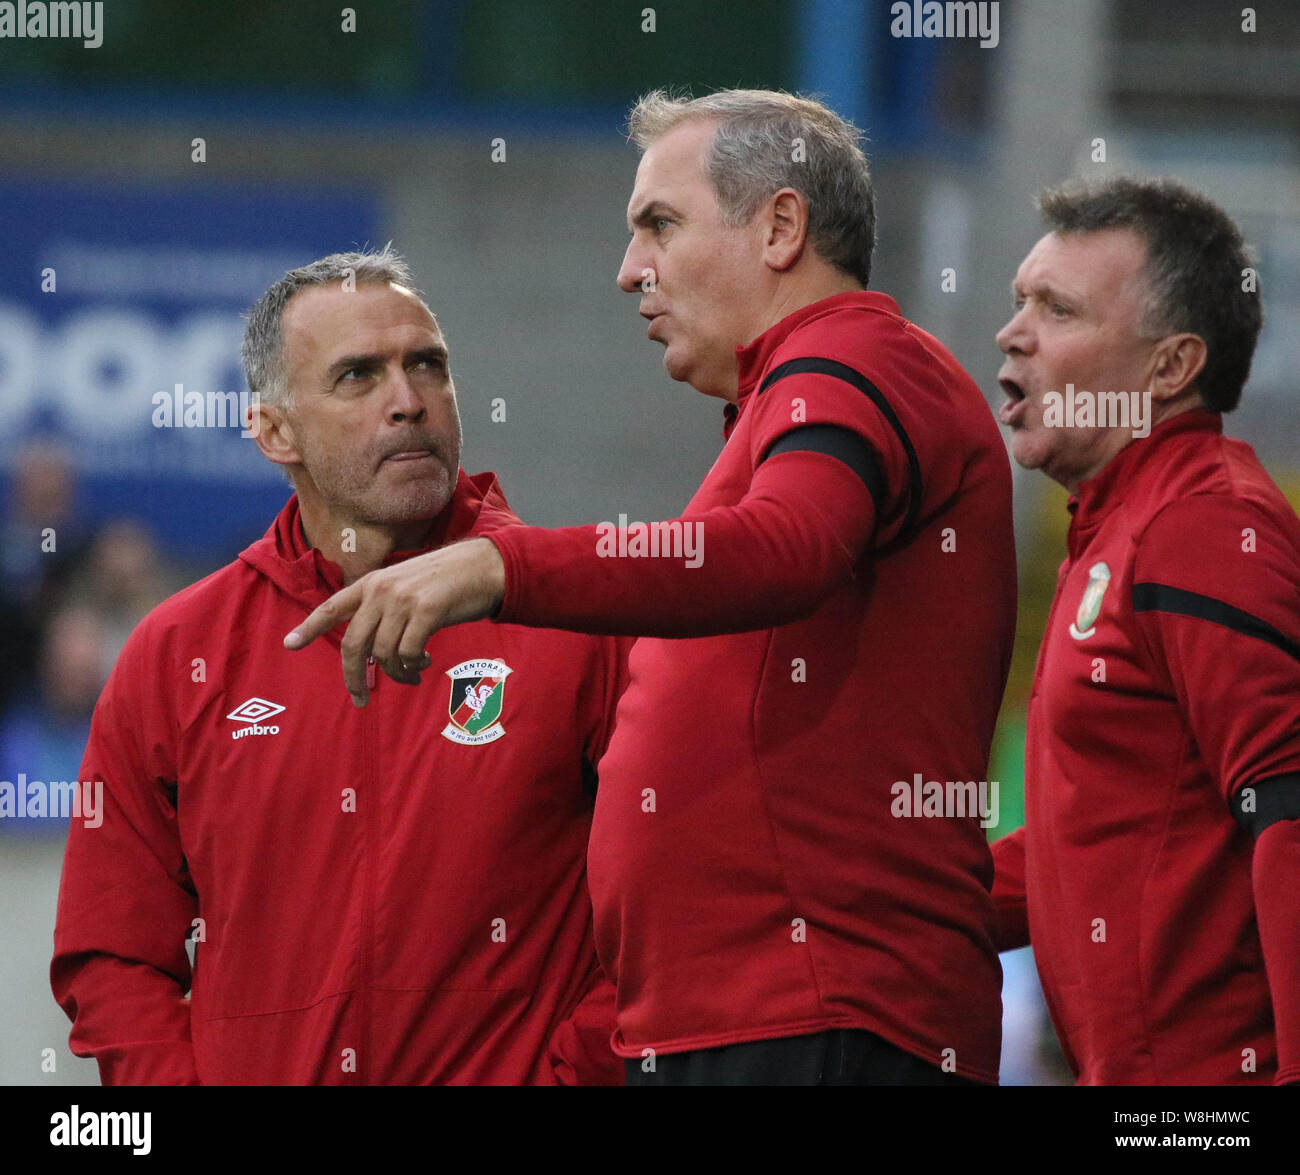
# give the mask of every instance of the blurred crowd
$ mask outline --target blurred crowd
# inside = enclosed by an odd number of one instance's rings
[[[0,627],[0,778],[16,783],[19,773],[41,781],[76,780],[96,699],[128,635],[146,613],[187,581],[180,569],[166,564],[151,534],[136,520],[122,517],[90,529],[79,522],[77,477],[71,454],[53,442],[37,441],[25,447],[14,466],[3,498],[3,517],[0,521],[0,602],[5,620]],[[14,831],[63,836],[67,819],[2,821]]]

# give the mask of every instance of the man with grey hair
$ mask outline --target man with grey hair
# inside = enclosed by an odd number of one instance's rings
[[[50,979],[73,1024],[72,1051],[97,1058],[104,1084],[493,1084],[622,1083],[622,1069],[610,1048],[614,991],[596,962],[585,863],[595,777],[624,673],[614,640],[483,622],[450,629],[421,651],[438,674],[414,690],[377,689],[367,710],[356,710],[333,685],[337,633],[307,657],[288,655],[277,638],[342,586],[450,543],[518,525],[491,473],[470,477],[460,467],[461,430],[446,343],[401,257],[389,251],[332,255],[284,275],[251,310],[243,353],[263,455],[289,472],[295,490],[265,536],[231,564],[157,607],[132,633],[96,709],[80,778],[104,783],[102,825],[69,830]]]
[[[1253,270],[1237,225],[1213,201],[1175,181],[1117,177],[1095,185],[1067,184],[1039,196],[1047,231],[1021,264],[1013,282],[1014,311],[996,339],[1006,358],[999,375],[1014,459],[1062,484],[1071,494],[1068,545],[1037,663],[1027,719],[1025,826],[993,846],[1000,950],[1031,945],[1063,1050],[1081,1084],[1256,1084],[1300,1082],[1300,921],[1295,897],[1300,861],[1300,520],[1247,444],[1223,436],[1223,414],[1238,406],[1263,318]]]
[[[1000,970],[992,942],[991,861],[985,837],[997,791],[982,778],[1008,666],[1016,612],[1009,462],[983,394],[938,341],[902,317],[893,299],[867,290],[875,232],[872,182],[853,127],[819,103],[770,91],[726,91],[691,101],[650,93],[632,110],[631,133],[643,151],[627,214],[631,237],[617,284],[635,296],[670,376],[723,401],[725,447],[681,518],[644,527],[511,528],[373,574],[343,590],[285,639],[299,649],[351,616],[344,656],[347,686],[364,702],[366,656],[403,681],[432,631],[473,618],[638,636],[596,807],[589,858],[599,954],[619,993],[615,1046],[633,1083],[954,1084],[997,1081],[1000,1035]]]

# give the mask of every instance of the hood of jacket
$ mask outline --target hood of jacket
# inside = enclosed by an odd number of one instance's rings
[[[239,558],[273,582],[282,592],[311,610],[343,587],[342,568],[307,543],[301,522],[299,501],[295,492],[290,497],[265,534],[240,553]],[[382,566],[389,566],[459,540],[489,533],[503,527],[522,525],[521,520],[510,510],[495,473],[485,472],[470,476],[461,467],[451,502],[432,522],[423,546],[392,552]],[[337,639],[342,625],[330,635]]]

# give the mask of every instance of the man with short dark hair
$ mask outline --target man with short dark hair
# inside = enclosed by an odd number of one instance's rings
[[[639,302],[671,376],[723,401],[725,447],[682,517],[663,524],[516,530],[470,541],[359,581],[327,603],[285,642],[299,648],[349,616],[344,679],[364,702],[366,654],[401,680],[433,630],[473,617],[639,636],[602,774],[589,857],[599,953],[618,990],[617,1049],[631,1083],[952,1084],[996,1081],[1000,1036],[1000,971],[992,944],[986,762],[1012,645],[1016,600],[1009,464],[982,393],[938,341],[902,317],[892,298],[866,290],[875,233],[870,177],[853,127],[816,102],[763,91],[726,91],[691,101],[648,94],[632,113],[632,132],[643,152],[628,210],[630,241],[617,282]]]
[[[1089,187],[1071,184],[1039,198],[1049,231],[1025,258],[1013,283],[1015,313],[996,338],[1007,357],[998,377],[1008,398],[1001,411],[1016,461],[1047,474],[1071,492],[1068,548],[1039,657],[1028,716],[1025,827],[994,845],[1000,950],[1032,944],[1053,1020],[1068,1060],[1083,1084],[1219,1084],[1300,1081],[1300,926],[1295,899],[1300,853],[1300,523],[1247,444],[1223,437],[1221,414],[1238,404],[1262,318],[1252,272],[1238,229],[1213,202],[1173,182],[1124,179]]]
[[[461,431],[446,342],[400,256],[386,251],[329,256],[287,274],[253,307],[243,350],[262,454],[288,471],[296,490],[266,534],[229,565],[158,606],[133,632],[97,705],[80,779],[103,781],[102,826],[72,822],[59,899],[51,982],[72,1021],[72,1051],[98,1059],[103,1084],[621,1084],[622,1072],[609,1047],[614,993],[596,963],[585,864],[596,765],[605,747],[624,670],[614,641],[515,626],[465,625],[440,634],[424,652],[437,673],[416,690],[380,690],[363,713],[332,687],[335,634],[306,657],[287,654],[278,638],[346,583],[451,542],[517,525],[493,474],[467,475],[460,467]],[[192,974],[184,943],[192,934],[197,958]]]

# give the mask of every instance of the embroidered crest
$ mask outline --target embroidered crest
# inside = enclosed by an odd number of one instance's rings
[[[495,741],[506,733],[500,721],[506,678],[514,671],[502,661],[486,659],[472,659],[444,672],[451,680],[448,707],[450,722],[441,733],[449,740],[466,745],[479,745]]]
[[[1098,562],[1089,569],[1089,581],[1082,598],[1075,619],[1069,630],[1071,636],[1077,640],[1084,640],[1093,635],[1105,592],[1111,579],[1111,572],[1106,562]]]

